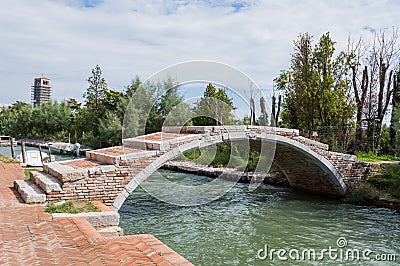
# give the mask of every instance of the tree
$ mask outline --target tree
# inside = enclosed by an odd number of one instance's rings
[[[71,126],[71,118],[72,114],[70,108],[63,102],[60,103],[56,102],[48,102],[34,108],[29,104],[21,102],[16,102],[16,103],[6,108],[4,108],[0,114],[0,131],[4,133],[15,137],[22,138],[56,139],[61,139],[68,135],[68,131]]]
[[[126,110],[124,124],[124,137],[142,135],[161,131],[166,118],[168,117],[168,126],[184,120],[183,116],[186,120],[188,114],[187,109],[187,105],[182,105],[183,97],[179,95],[178,88],[172,79],[168,79],[155,84],[151,83],[142,84],[137,76],[126,88],[126,94],[129,101]],[[171,112],[175,113],[175,117],[169,117]]]
[[[93,70],[92,68],[92,74],[87,80],[89,84],[89,85],[86,91],[83,95],[85,99],[85,106],[90,110],[94,111],[98,114],[100,114],[103,110],[102,102],[105,98],[105,92],[107,89],[107,84],[105,78],[103,77],[101,68],[97,64]]]
[[[31,121],[31,125],[35,132],[32,132],[32,137],[38,138],[57,139],[66,139],[72,128],[71,125],[72,112],[65,102],[58,103],[57,100],[53,102],[48,102],[43,104],[39,107],[33,109]]]
[[[106,107],[104,104],[107,88],[107,84],[105,79],[103,76],[101,68],[97,64],[94,69],[92,69],[91,76],[87,80],[89,85],[86,91],[83,96],[85,99],[85,104],[86,110],[82,112],[80,117],[81,121],[83,127],[90,131],[83,130],[87,134],[88,144],[94,147],[101,147],[99,136],[99,127],[101,118],[105,115]]]
[[[4,133],[16,137],[32,137],[32,130],[34,129],[32,126],[32,115],[33,109],[31,105],[23,102],[18,101],[12,105],[2,112],[7,118],[7,127]]]
[[[271,126],[274,127],[278,126],[278,122],[280,111],[282,98],[280,94],[278,97],[278,103],[276,103],[276,98],[274,94],[272,97],[272,107],[271,122]]]
[[[136,75],[134,79],[133,79],[129,85],[125,86],[126,94],[126,95],[128,98],[132,98],[133,95],[136,91],[141,85],[142,83],[139,77],[139,76]]]
[[[368,56],[367,60],[370,71],[370,86],[369,111],[368,113],[370,121],[370,129],[372,126],[372,137],[373,149],[379,149],[382,136],[383,124],[383,120],[386,114],[393,92],[393,63],[399,61],[399,44],[397,43],[398,39],[398,29],[394,28],[391,36],[387,37],[385,30],[375,34],[375,35],[373,44]]]
[[[102,147],[105,147],[121,145],[122,137],[122,124],[120,118],[114,113],[110,111],[107,111],[103,119],[100,120],[99,131],[99,139]]]
[[[210,83],[207,86],[203,96],[196,104],[193,111],[196,117],[192,119],[193,125],[197,126],[202,125],[204,126],[209,125],[225,125],[233,123],[233,116],[232,112],[235,108],[233,105],[233,100],[227,96],[225,90],[221,88],[217,89],[215,86]]]
[[[315,99],[316,95],[315,74],[313,71],[312,60],[312,37],[307,33],[303,34],[300,34],[298,40],[294,42],[294,48],[295,52],[292,56],[290,69],[281,73],[284,77],[278,77],[282,82],[286,79],[288,83],[278,87],[278,89],[283,89],[285,100],[282,113],[282,119],[290,128],[298,128],[304,131],[311,131],[314,127],[316,117],[314,113],[316,109],[316,103]],[[290,79],[285,77],[290,74]]]
[[[76,100],[77,99],[72,98],[68,98],[66,102],[67,106],[71,109],[72,113],[76,114],[79,110],[80,108],[81,110],[81,103]]]
[[[388,36],[386,30],[380,31],[375,33],[372,45],[366,47],[361,40],[356,43],[349,41],[349,52],[352,69],[352,85],[357,107],[356,121],[357,125],[356,138],[356,148],[376,151],[380,150],[384,123],[383,122],[389,108],[395,87],[395,73],[400,54],[400,47],[398,41],[398,28],[393,28],[391,35]],[[367,122],[367,139],[368,147],[361,147],[363,121]]]
[[[164,81],[162,85],[164,93],[161,97],[159,105],[159,112],[162,116],[162,126],[180,126],[187,125],[192,117],[192,111],[189,104],[183,102],[183,96],[179,94],[178,88],[172,80],[168,79],[168,80]]]
[[[261,115],[259,119],[260,122],[258,123],[262,126],[267,126],[268,124],[268,115],[266,109],[266,104],[265,99],[262,95],[260,98],[260,103]],[[272,122],[272,119],[271,120]]]
[[[105,110],[112,110],[116,111],[120,102],[121,102],[122,98],[126,96],[123,94],[125,93],[110,89],[105,89],[104,92],[104,97],[102,100],[102,104]]]
[[[298,128],[310,137],[314,130],[322,126],[346,126],[351,124],[354,112],[354,106],[351,98],[350,87],[350,81],[348,77],[348,72],[349,66],[344,64],[345,53],[341,52],[334,58],[335,48],[335,43],[331,38],[329,33],[322,35],[318,43],[313,45],[312,37],[307,33],[299,35],[298,40],[294,42],[294,48],[295,52],[292,55],[290,70],[282,71],[278,77],[274,80],[277,86],[277,89],[282,91],[284,95],[282,118],[284,124],[293,128]]]
[[[392,106],[392,110],[390,124],[390,147],[392,147],[392,149],[391,153],[394,155],[399,155],[400,153],[400,134],[398,133],[400,130],[400,70],[398,70],[396,75],[394,76],[393,81],[393,91]]]
[[[356,104],[356,129],[354,150],[360,150],[362,145],[362,133],[363,111],[364,111],[369,83],[368,69],[366,65],[362,70],[361,59],[365,53],[366,49],[361,39],[357,43],[353,42],[349,39],[348,43],[347,62],[351,68],[351,82],[354,95],[354,99]]]

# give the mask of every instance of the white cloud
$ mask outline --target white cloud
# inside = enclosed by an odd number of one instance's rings
[[[366,39],[371,37],[371,29],[389,28],[398,25],[398,14],[400,14],[400,2],[396,0],[353,0],[297,1],[291,0],[269,1],[191,1],[187,0],[145,1],[117,0],[92,1],[66,0],[18,1],[2,0],[0,4],[0,77],[2,81],[0,102],[11,103],[17,100],[30,101],[30,87],[35,76],[44,74],[52,79],[54,92],[53,96],[58,99],[73,97],[80,99],[87,86],[86,79],[90,74],[91,69],[97,64],[101,65],[105,77],[112,88],[121,89],[137,74],[143,79],[155,72],[171,64],[196,59],[205,59],[224,62],[242,70],[250,76],[263,88],[270,88],[274,77],[289,64],[293,41],[300,32],[310,32],[317,40],[321,34],[330,31],[339,48],[344,48],[349,34],[357,38],[362,34]]]

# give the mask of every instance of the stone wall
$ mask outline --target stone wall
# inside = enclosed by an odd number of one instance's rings
[[[67,180],[62,176],[68,176],[68,172],[58,172],[57,178],[62,181],[62,192],[52,192],[48,193],[47,198],[48,201],[66,200],[80,200],[101,201],[110,206],[114,201],[117,196],[121,192],[137,173],[141,171],[150,164],[155,159],[145,158],[140,159],[132,160],[129,166],[126,161],[122,161],[114,166],[101,166],[94,168],[85,169],[80,176],[76,176],[73,180]],[[48,173],[52,173],[52,165],[50,164],[44,167],[44,171]]]
[[[332,163],[332,164],[338,171],[341,175],[346,184],[352,184],[366,181],[369,177],[375,174],[380,168],[380,163],[372,163],[368,162],[358,161],[355,155],[345,154],[334,152],[313,147],[311,149],[325,158]]]

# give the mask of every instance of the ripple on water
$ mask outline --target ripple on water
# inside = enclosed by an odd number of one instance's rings
[[[275,265],[272,261],[261,261],[256,258],[257,251],[267,245],[272,248],[313,248],[318,251],[329,246],[336,247],[336,240],[340,237],[345,237],[349,248],[369,249],[382,253],[393,253],[400,254],[400,213],[386,209],[377,209],[346,204],[336,201],[294,192],[290,190],[263,185],[254,191],[249,191],[247,184],[238,184],[225,195],[219,199],[205,205],[189,207],[174,206],[157,200],[139,188],[131,195],[121,208],[121,225],[127,234],[151,233],[197,265]],[[187,185],[200,185],[212,179],[188,174],[160,171],[172,181]],[[339,265],[343,263],[326,260],[323,264],[309,261],[295,265]],[[278,265],[294,265],[292,260],[291,263],[274,262]]]

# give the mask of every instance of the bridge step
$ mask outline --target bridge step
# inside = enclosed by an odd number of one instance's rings
[[[169,133],[157,132],[159,133],[154,133],[143,136],[133,138],[123,139],[122,143],[124,147],[127,147],[135,149],[159,151],[165,151],[170,149],[183,143],[202,138],[202,136],[198,134],[183,134]]]
[[[33,181],[29,180],[15,180],[14,182],[14,186],[15,188],[19,193],[24,202],[29,203],[44,203],[46,200],[46,195]]]
[[[137,159],[144,158],[149,158],[157,155],[159,151],[154,151],[138,149],[120,146],[105,148],[86,152],[86,156],[88,159],[111,165],[117,164],[121,161]]]
[[[58,179],[51,175],[41,172],[34,171],[30,172],[31,180],[35,182],[38,186],[48,194],[48,193],[55,192],[61,192],[62,190],[61,186],[62,186],[61,182]]]
[[[88,176],[87,175],[87,170],[83,169],[78,169],[70,166],[55,162],[52,163],[44,164],[43,169],[44,172],[56,178],[62,182],[74,181],[78,180],[83,179]]]
[[[116,168],[115,165],[109,164],[103,164],[102,162],[85,159],[78,159],[76,160],[67,161],[56,163],[58,162],[49,163],[44,165],[43,168],[44,172],[50,175],[55,177],[63,183],[68,182],[72,182],[88,178],[90,174],[97,172],[107,173],[108,172],[114,172]]]

